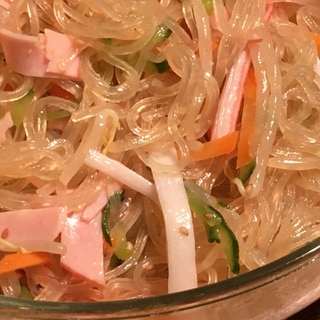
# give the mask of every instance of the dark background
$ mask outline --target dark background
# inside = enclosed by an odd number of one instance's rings
[[[287,319],[288,320],[320,320],[320,300],[318,300],[310,306],[301,311],[295,315]]]

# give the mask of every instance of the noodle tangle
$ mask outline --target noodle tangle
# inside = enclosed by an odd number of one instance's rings
[[[205,1],[195,0],[50,0],[28,1],[17,0],[0,7],[0,213],[49,208],[59,208],[66,213],[66,220],[57,237],[44,241],[33,239],[10,241],[10,230],[0,228],[0,259],[13,253],[45,252],[50,258],[48,263],[15,270],[0,275],[0,294],[20,297],[23,283],[35,300],[70,301],[99,301],[141,298],[168,293],[170,270],[169,254],[170,241],[158,191],[157,176],[177,179],[188,206],[187,189],[210,208],[218,209],[237,241],[241,273],[260,267],[286,255],[320,236],[320,19],[320,1],[284,0],[269,1],[263,0]],[[196,213],[190,211],[189,222],[179,215],[170,229],[180,239],[189,239],[194,233],[194,271],[199,287],[233,277],[227,256],[219,243],[208,243],[206,226]],[[76,218],[81,232],[83,225],[91,227],[98,221],[97,234],[104,232],[102,239],[87,238],[86,245],[97,240],[101,253],[101,281],[89,278],[63,265],[69,247],[62,242],[63,233],[71,224]],[[24,41],[20,45],[36,43],[46,68],[57,67],[41,76],[20,72],[7,56],[5,43],[7,34]],[[48,30],[64,39],[69,46],[55,58],[50,58],[60,45],[50,38]],[[232,74],[242,57],[248,68],[236,75],[244,84],[232,81]],[[214,136],[214,128],[219,125],[227,129],[227,134]],[[251,131],[245,138],[246,150],[239,146],[245,128]],[[235,98],[226,88],[229,83],[237,89]],[[237,161],[243,154],[247,157],[238,167]],[[250,119],[246,119],[247,103],[251,103],[249,113]],[[204,220],[212,218],[209,212],[204,214]],[[180,201],[174,193],[170,201]],[[76,73],[67,73],[76,65]],[[239,106],[232,105],[239,97]],[[225,111],[220,120],[221,107]]]

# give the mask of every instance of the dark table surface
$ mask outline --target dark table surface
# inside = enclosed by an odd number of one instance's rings
[[[320,320],[320,300],[317,301],[308,307],[301,311],[295,315],[287,319],[288,320]]]

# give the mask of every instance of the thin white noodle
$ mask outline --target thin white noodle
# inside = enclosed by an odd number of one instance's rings
[[[28,241],[24,240],[24,241],[13,243],[19,248],[23,248],[23,250],[35,252],[47,252],[60,255],[65,254],[66,250],[65,246],[61,243],[57,242],[53,242],[37,241],[38,240],[32,241]]]
[[[91,205],[101,208],[106,200],[98,197],[105,192],[109,197],[116,190],[125,189],[126,198],[119,211],[111,211],[110,236],[133,246],[132,256],[113,269],[110,263],[113,253],[106,244],[104,253],[105,286],[78,279],[60,265],[59,257],[66,249],[58,242],[40,242],[36,239],[13,244],[6,241],[6,229],[0,237],[1,257],[12,252],[45,251],[50,253],[50,264],[26,268],[20,280],[14,272],[0,277],[1,293],[19,297],[21,284],[27,284],[28,290],[39,300],[78,301],[98,301],[137,298],[169,292],[216,282],[233,276],[220,244],[208,244],[203,221],[189,211],[184,186],[188,185],[201,201],[219,210],[239,242],[241,273],[264,265],[287,254],[320,236],[319,214],[320,86],[320,64],[315,37],[320,33],[319,0],[214,0],[212,13],[208,17],[206,4],[195,0],[136,0],[28,1],[16,0],[3,3],[11,9],[1,8],[0,27],[16,33],[36,36],[47,28],[76,41],[74,48],[63,53],[57,63],[64,71],[73,60],[80,58],[81,80],[40,77],[28,77],[12,71],[3,52],[0,62],[0,121],[4,115],[14,117],[16,111],[23,119],[20,126],[15,120],[13,127],[0,126],[0,133],[4,140],[0,145],[0,207],[4,210],[15,210],[62,206],[69,212],[85,210],[83,218],[88,219],[97,213],[90,212]],[[252,96],[254,123],[248,142],[250,157],[256,158],[256,166],[248,182],[240,181],[242,169],[235,166],[241,149],[214,159],[195,161],[191,156],[210,140],[214,118],[220,117],[218,102],[223,100],[223,87],[232,97],[226,82],[230,77],[236,83],[247,79],[234,77],[231,68],[243,50],[249,50],[253,63],[245,89],[256,90],[256,97]],[[241,107],[233,129],[243,131]],[[183,250],[176,249],[180,240],[172,241],[177,234],[183,239],[188,237]],[[163,162],[163,157],[170,154],[169,149],[177,155],[173,163]],[[33,99],[28,106],[22,98],[33,90]],[[177,188],[183,200],[177,204]],[[235,90],[237,98],[243,99],[242,92]],[[229,206],[221,208],[220,200]],[[258,86],[251,82],[253,74]],[[177,214],[182,207],[185,215]],[[227,111],[237,113],[231,106]]]
[[[256,122],[256,126],[262,127],[262,136],[259,138],[262,139],[257,148],[256,162],[256,166],[253,173],[250,178],[250,183],[253,187],[247,195],[252,198],[257,195],[262,186],[268,161],[267,160],[274,141],[282,104],[281,83],[281,73],[276,58],[273,53],[267,53],[270,49],[272,52],[272,41],[268,32],[263,32],[263,38],[264,40],[259,44],[251,46],[250,51],[255,68],[258,70],[262,78],[260,83],[268,83],[269,86],[265,101],[261,101],[262,105],[259,106],[260,110]],[[266,112],[266,107],[268,108]]]
[[[118,119],[115,113],[109,109],[101,110],[98,107],[97,110],[93,110],[98,113],[93,112],[94,119],[89,123],[89,127],[87,132],[85,133],[82,141],[75,153],[75,157],[64,168],[61,174],[59,179],[62,183],[67,184],[81,167],[86,156],[90,149],[94,149],[102,143],[95,137],[103,137],[105,133],[107,127],[110,123],[112,127],[116,127]],[[115,131],[111,128],[110,132],[112,133]],[[113,140],[112,136],[107,138]]]
[[[206,14],[205,7],[200,2],[196,0],[192,0],[193,9],[198,31],[199,32],[198,37],[199,53],[202,69],[206,77],[210,78],[212,74],[212,60],[211,37],[211,28],[210,30],[208,15]]]
[[[32,78],[27,77],[25,78],[24,78],[22,83],[21,83],[19,87],[12,91],[0,91],[0,102],[11,101],[15,101],[21,98],[27,94],[32,87],[33,82]]]
[[[38,13],[36,5],[36,2],[33,0],[27,0],[26,3],[27,11],[30,21],[30,35],[35,36],[36,36],[40,33],[40,29]]]
[[[104,173],[125,184],[131,188],[145,195],[157,203],[158,203],[156,192],[154,185],[150,182],[141,176],[136,173],[137,172],[132,171],[122,164],[98,152],[93,150],[89,150],[89,152],[85,159],[85,163],[90,166]]]

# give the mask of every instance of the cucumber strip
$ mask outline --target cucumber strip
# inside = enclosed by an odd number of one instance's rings
[[[132,254],[132,250],[128,249],[127,246],[127,241],[125,237],[120,238],[122,239],[117,239],[116,243],[114,247],[114,253],[117,257],[119,259],[123,261],[129,259]]]
[[[26,286],[22,285],[21,284],[21,289],[20,298],[27,299],[34,299],[34,298],[30,291]]]
[[[155,43],[159,43],[164,41],[165,40],[170,36],[172,32],[169,28],[162,24],[157,27],[156,31],[151,40]]]
[[[247,164],[243,166],[239,169],[239,177],[243,184],[248,181],[248,180],[252,173],[256,165],[256,160],[254,159]]]
[[[71,113],[65,110],[56,110],[54,111],[47,111],[46,117],[47,119],[47,121],[52,121],[61,119],[65,118],[70,117]]]
[[[189,203],[191,209],[203,222],[205,226],[207,237],[208,242],[212,243],[213,242],[219,243],[223,246],[224,253],[228,260],[229,265],[232,272],[236,274],[240,272],[239,255],[239,247],[238,242],[234,234],[225,221],[223,217],[219,211],[214,208],[203,201],[199,199],[199,197],[186,186],[185,186]]]
[[[167,60],[165,60],[163,61],[158,63],[154,63],[155,66],[158,73],[163,73],[168,70],[169,70],[170,67]]]
[[[102,212],[102,231],[104,238],[109,245],[113,248],[114,255],[116,255],[118,259],[122,260],[126,260],[131,256],[132,252],[131,250],[127,248],[127,241],[124,233],[119,226],[114,233],[114,237],[115,243],[113,244],[111,239],[110,224],[110,215],[112,211],[120,209],[120,205],[124,197],[124,190],[120,190],[113,194],[105,206]]]
[[[34,92],[31,88],[31,90],[29,90],[27,94],[20,99],[13,102],[12,103],[10,111],[12,120],[14,124],[14,125],[18,127],[23,121],[27,112],[27,110],[34,96]]]
[[[118,266],[121,265],[122,261],[122,260],[118,258],[115,254],[112,254],[108,268],[108,271],[112,270]]]
[[[202,2],[208,15],[211,15],[213,12],[213,0],[202,0]]]
[[[124,197],[124,192],[123,190],[119,190],[111,196],[109,200],[103,209],[102,214],[102,232],[105,239],[108,244],[112,247],[112,243],[110,233],[110,227],[109,223],[111,210],[119,206]]]

